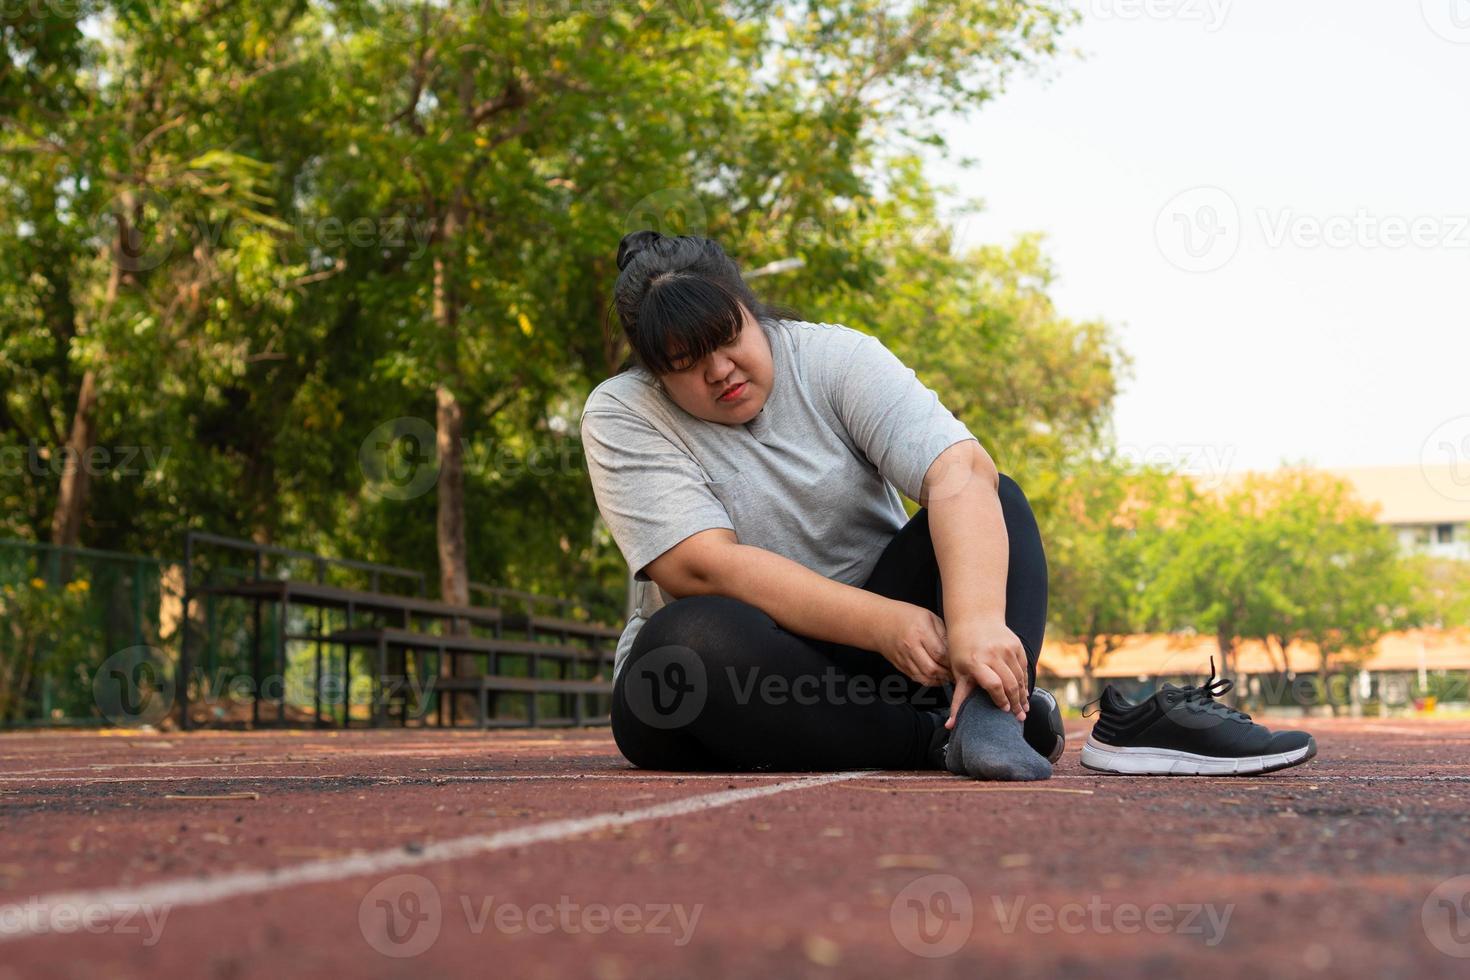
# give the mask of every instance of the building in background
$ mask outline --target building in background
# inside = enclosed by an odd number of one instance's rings
[[[1470,562],[1470,467],[1448,466],[1378,466],[1369,467],[1325,469],[1327,473],[1349,482],[1364,501],[1380,505],[1379,522],[1394,528],[1403,550]]]
[[[1330,682],[1338,699],[1359,705],[1372,704],[1381,714],[1412,712],[1425,692],[1432,692],[1439,703],[1461,705],[1470,700],[1470,627],[1451,630],[1411,630],[1383,636],[1374,654],[1358,666],[1335,672]],[[1107,683],[1115,686],[1134,700],[1152,694],[1160,684],[1200,685],[1209,677],[1211,657],[1220,665],[1216,638],[1197,634],[1151,634],[1126,637],[1093,671],[1092,697]],[[1284,652],[1252,638],[1239,642],[1230,674],[1238,693],[1254,706],[1291,714],[1331,711],[1321,701],[1315,686],[1321,666],[1315,646],[1293,641]],[[1038,683],[1076,709],[1089,696],[1083,668],[1084,649],[1080,645],[1046,641],[1039,666]]]
[[[1377,466],[1321,470],[1350,484],[1361,500],[1378,508],[1378,521],[1394,529],[1402,551],[1470,562],[1470,466]],[[1336,676],[1333,682],[1348,685],[1343,692],[1355,705],[1371,704],[1385,713],[1413,710],[1419,694],[1433,690],[1441,703],[1463,704],[1470,700],[1470,627],[1450,630],[1415,630],[1384,636],[1375,654],[1358,666]],[[1110,682],[1132,697],[1148,696],[1162,683],[1201,684],[1208,675],[1210,656],[1219,656],[1214,636],[1155,634],[1125,637],[1093,672],[1092,696]],[[1315,648],[1293,642],[1286,651],[1265,648],[1259,640],[1241,640],[1231,673],[1239,692],[1255,705],[1289,712],[1327,710],[1315,700],[1310,683],[1321,670]],[[1052,689],[1063,702],[1078,708],[1088,696],[1081,645],[1047,641],[1041,657],[1039,683]],[[1206,486],[1202,480],[1201,489],[1220,489],[1218,478]],[[1232,473],[1226,483],[1245,477],[1246,473]]]

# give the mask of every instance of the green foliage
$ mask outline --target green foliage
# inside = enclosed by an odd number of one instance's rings
[[[1129,363],[1112,330],[1102,322],[1076,322],[1058,315],[1048,294],[1054,275],[1037,237],[1024,237],[1007,247],[981,247],[962,255],[954,254],[951,229],[939,218],[933,189],[924,182],[915,159],[897,165],[890,179],[891,198],[871,204],[871,214],[860,229],[865,251],[879,260],[872,284],[856,290],[840,284],[798,301],[821,310],[820,319],[832,319],[879,335],[968,424],[992,455],[999,469],[1019,481],[1043,522],[1058,505],[1058,483],[1063,473],[1091,465],[1093,454],[1108,443],[1112,404]]]
[[[463,409],[463,507],[471,579],[574,598],[598,620],[621,618],[627,569],[598,517],[573,429],[583,397],[623,363],[628,349],[608,313],[618,238],[641,227],[716,237],[746,270],[797,258],[801,267],[755,282],[771,300],[879,335],[964,420],[1034,503],[1048,545],[1055,635],[1087,645],[1094,668],[1123,634],[1147,628],[1214,633],[1226,660],[1241,637],[1318,645],[1325,675],[1358,662],[1387,628],[1470,625],[1470,580],[1463,564],[1398,559],[1390,536],[1339,488],[1294,471],[1208,495],[1171,473],[1124,466],[1109,453],[1111,406],[1131,365],[1107,323],[1060,316],[1050,297],[1054,274],[1039,236],[958,252],[954,216],[945,217],[918,150],[949,150],[936,114],[974,109],[1000,94],[1012,72],[1048,64],[1074,15],[1062,0],[911,2],[852,0],[588,3],[355,0],[120,1],[94,4],[10,4],[0,18],[0,535],[47,539],[84,375],[97,379],[96,439],[82,540],[93,547],[170,556],[190,527],[430,570],[439,562],[439,484],[405,500],[374,494],[360,461],[371,433],[393,418],[434,419],[445,392]],[[79,656],[61,623],[83,616],[81,590],[39,589],[18,578],[0,607],[7,653],[0,716]],[[64,639],[43,658],[36,640],[48,629]]]
[[[607,318],[617,239],[637,226],[713,235],[747,268],[795,256],[806,266],[760,284],[818,319],[847,319],[896,341],[1000,452],[1042,415],[1066,416],[1067,438],[1101,420],[1107,383],[1077,399],[1029,396],[1031,377],[971,404],[975,376],[943,364],[945,354],[1049,345],[1019,312],[989,340],[957,327],[944,348],[908,347],[917,303],[961,273],[945,314],[999,306],[1010,275],[1005,254],[952,261],[938,241],[900,241],[907,211],[933,203],[913,150],[945,143],[930,125],[937,110],[974,108],[997,94],[1010,74],[1051,57],[1070,15],[1062,3],[705,2],[603,4],[344,2],[112,2],[82,25],[64,4],[7,9],[4,36],[12,66],[0,87],[0,453],[0,533],[46,540],[83,374],[97,377],[96,443],[108,456],[92,475],[81,540],[92,547],[175,555],[188,527],[431,569],[438,562],[435,490],[409,500],[381,499],[366,487],[358,452],[377,425],[400,416],[434,421],[436,387],[448,388],[463,406],[466,534],[472,579],[581,597],[613,618],[622,610],[624,569],[600,524],[577,452],[548,468],[533,462],[566,442],[584,394],[621,364],[627,347]],[[1007,396],[1032,407],[1019,413],[985,419]],[[860,303],[904,284],[900,303]],[[1045,304],[1043,285],[1018,303]]]
[[[104,711],[94,694],[94,678],[118,654],[153,661],[155,677],[170,672],[176,659],[182,578],[178,567],[135,556],[0,540],[0,699],[6,706],[0,721],[36,718],[102,719]]]
[[[1402,560],[1392,530],[1376,522],[1370,509],[1354,496],[1347,483],[1307,471],[1288,471],[1278,479],[1272,517],[1284,536],[1300,544],[1291,554],[1276,559],[1262,585],[1265,599],[1256,612],[1265,622],[1257,624],[1257,631],[1270,630],[1274,622],[1279,624],[1278,633],[1317,646],[1324,675],[1339,667],[1357,665],[1371,653],[1382,634],[1412,624],[1412,569]]]
[[[1384,633],[1413,624],[1412,568],[1400,555],[1390,529],[1376,523],[1369,508],[1354,497],[1348,484],[1329,475],[1298,468],[1285,468],[1267,475],[1250,474],[1220,492],[1201,496],[1181,514],[1175,533],[1160,539],[1149,563],[1143,610],[1152,627],[1173,630],[1187,627],[1214,634],[1219,644],[1222,673],[1230,670],[1232,654],[1240,638],[1255,637],[1282,650],[1296,640],[1317,648],[1321,680],[1364,661]]]
[[[1189,508],[1194,495],[1188,483],[1157,469],[1135,468],[1109,455],[1064,475],[1057,487],[1057,505],[1043,530],[1051,579],[1048,626],[1054,636],[1064,642],[1081,644],[1084,651],[1083,670],[1088,680],[1127,636],[1144,629],[1151,597],[1145,591],[1153,567],[1177,535],[1174,524]]]
[[[35,711],[34,694],[45,682],[59,682],[72,685],[80,668],[85,668],[90,650],[86,636],[75,627],[88,603],[90,587],[86,579],[74,579],[62,588],[53,588],[42,578],[37,577],[21,583],[0,585],[0,722],[18,721]]]
[[[1436,558],[1425,555],[1415,555],[1407,560],[1412,594],[1409,603],[1409,615],[1417,624],[1437,629],[1456,629],[1470,626],[1470,563],[1451,559]]]

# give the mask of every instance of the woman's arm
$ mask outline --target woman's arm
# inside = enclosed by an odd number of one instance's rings
[[[920,502],[928,509],[931,536],[942,580],[944,619],[948,635],[949,666],[956,684],[948,727],[952,727],[960,706],[976,686],[983,688],[997,705],[1024,720],[1028,703],[1028,672],[1025,651],[1018,637],[1005,624],[1005,596],[1010,547],[998,494],[998,472],[991,457],[977,441],[965,440],[946,449],[927,470]]]
[[[718,594],[740,599],[767,613],[781,627],[801,635],[879,652],[907,676],[920,683],[932,685],[952,680],[946,662],[944,622],[928,609],[834,581],[786,557],[761,548],[739,544],[731,530],[713,528],[691,536],[647,565],[647,575],[675,598],[700,594]]]

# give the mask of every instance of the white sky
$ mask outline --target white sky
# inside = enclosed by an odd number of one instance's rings
[[[1063,315],[1110,321],[1136,364],[1115,412],[1119,445],[1136,457],[1165,458],[1191,470],[1270,468],[1285,460],[1332,466],[1441,462],[1447,434],[1470,455],[1470,0],[1082,0],[1089,15],[1069,36],[1083,58],[1064,57],[1042,78],[1019,78],[991,106],[947,125],[955,155],[980,159],[969,175],[936,161],[930,173],[987,202],[984,213],[961,220],[963,244],[1007,241],[1021,231],[1042,231],[1060,276],[1053,294]]]

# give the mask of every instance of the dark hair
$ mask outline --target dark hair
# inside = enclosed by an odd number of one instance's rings
[[[613,303],[632,350],[622,369],[636,363],[658,376],[676,370],[669,349],[680,360],[698,360],[735,338],[744,323],[739,307],[743,305],[757,321],[800,318],[795,311],[759,300],[744,281],[735,262],[712,239],[690,236],[665,237],[652,230],[640,230],[624,236],[619,244],[616,262],[620,273],[614,288]]]

